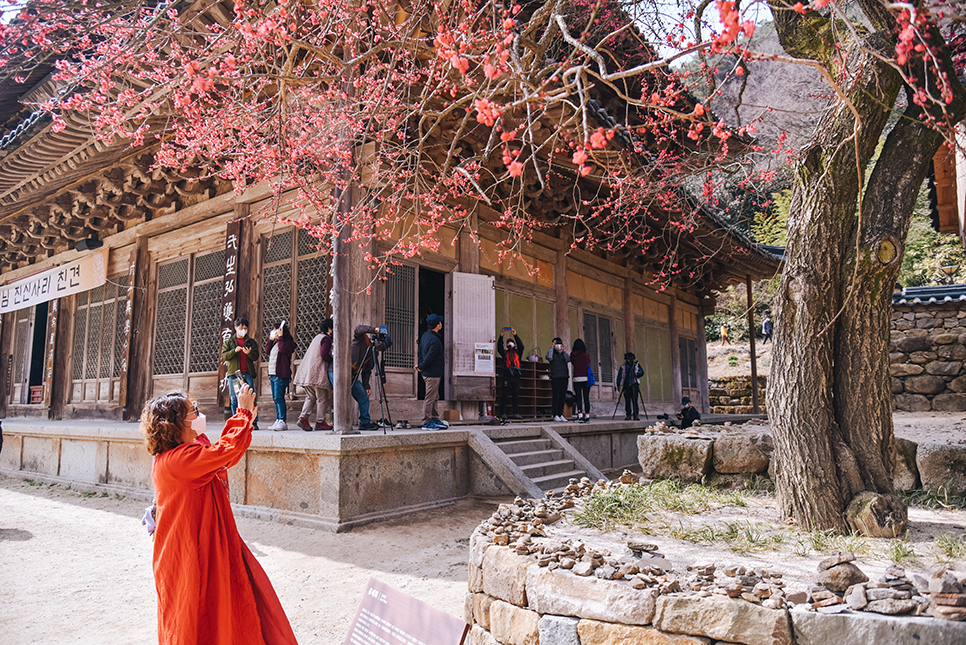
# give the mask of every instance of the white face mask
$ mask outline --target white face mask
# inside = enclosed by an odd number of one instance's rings
[[[246,336],[247,334],[247,329],[236,329],[236,333],[238,337],[242,338]]]
[[[508,348],[513,348],[515,347],[515,343],[513,342],[509,342],[508,344]]]
[[[197,417],[190,422],[191,427],[197,434],[201,434],[205,433],[206,429],[206,418],[204,414],[198,413]]]

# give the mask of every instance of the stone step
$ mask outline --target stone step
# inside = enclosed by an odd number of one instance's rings
[[[535,438],[531,439],[519,439],[504,441],[493,441],[506,455],[512,455],[517,453],[528,452],[551,449],[554,444],[548,439]]]
[[[531,481],[544,491],[564,488],[568,485],[571,478],[575,478],[579,480],[582,477],[586,476],[586,472],[582,470],[574,470],[565,472],[542,476],[531,478]]]
[[[520,467],[523,471],[530,479],[536,483],[538,478],[550,475],[556,475],[562,473],[574,472],[576,465],[574,461],[570,459],[563,459],[527,465]]]
[[[564,451],[560,449],[547,449],[528,452],[512,453],[508,455],[515,464],[522,467],[527,465],[553,461],[563,457]]]

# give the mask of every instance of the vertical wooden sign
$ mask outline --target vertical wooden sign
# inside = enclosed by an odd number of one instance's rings
[[[221,332],[220,336],[222,344],[233,336],[233,322],[236,315],[238,300],[238,273],[240,250],[239,240],[241,227],[239,220],[228,222],[227,227],[225,245],[225,263],[223,283],[223,291],[221,307]],[[220,358],[220,345],[219,349],[219,386],[218,401],[220,406],[226,406],[228,399],[226,366]]]
[[[47,328],[45,356],[45,371],[44,382],[43,405],[49,410],[52,403],[52,394],[54,382],[54,373],[55,355],[60,308],[59,304],[60,300],[56,299],[51,302]]]

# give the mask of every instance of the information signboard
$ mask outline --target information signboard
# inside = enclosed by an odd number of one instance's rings
[[[469,627],[465,622],[434,608],[371,577],[365,593],[343,645],[463,645]]]

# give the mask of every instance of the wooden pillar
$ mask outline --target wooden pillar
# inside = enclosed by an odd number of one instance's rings
[[[45,371],[45,401],[50,419],[63,419],[71,384],[71,375],[69,370],[72,340],[71,335],[74,296],[52,300]]]
[[[753,413],[760,414],[759,397],[759,390],[757,376],[757,366],[755,340],[755,334],[756,330],[755,326],[754,305],[752,290],[752,283],[751,276],[747,275],[746,282],[750,352],[752,401]]]
[[[478,233],[478,214],[475,213],[470,216],[469,226],[460,229],[459,236],[459,262],[456,270],[463,273],[469,273],[478,274],[480,269],[480,247]]]
[[[151,390],[152,369],[151,354],[155,306],[154,291],[151,276],[147,237],[139,234],[136,238],[129,263],[124,346],[120,377],[119,403],[125,420],[138,419]]]
[[[15,313],[0,314],[2,322],[0,329],[0,417],[6,418],[8,402],[12,391],[13,345],[13,332],[16,326]]]
[[[574,338],[570,328],[569,307],[569,291],[567,274],[568,270],[568,254],[563,250],[558,250],[556,262],[554,269],[554,284],[556,304],[554,310],[555,335],[563,340],[565,348],[569,351]]]
[[[708,368],[707,346],[705,321],[706,307],[699,307],[697,325],[697,378],[700,395],[700,411],[704,414],[710,414],[710,402]]]
[[[634,312],[633,301],[633,279],[630,277],[625,277],[623,298],[624,338],[625,352],[632,352],[636,354],[636,337],[635,333],[636,325],[636,316]],[[620,357],[621,362],[624,357]]]
[[[352,234],[352,228],[348,217],[352,207],[352,194],[350,189],[341,190],[336,214],[336,231],[334,235],[331,268],[332,285],[331,292],[334,330],[333,335],[333,425],[335,434],[353,434],[358,433],[352,428],[355,417],[355,403],[351,396],[352,376],[351,362],[352,318],[352,288],[351,277],[353,248],[351,242],[346,241]]]
[[[678,405],[683,395],[682,380],[681,359],[679,341],[679,335],[677,323],[677,300],[675,292],[670,292],[669,315],[670,357],[671,364],[672,382],[672,398],[675,405]]]

